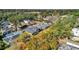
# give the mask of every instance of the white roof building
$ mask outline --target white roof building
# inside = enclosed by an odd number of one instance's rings
[[[24,20],[24,21],[27,25],[29,22],[28,20]]]
[[[73,28],[72,31],[73,35],[77,37],[79,37],[79,28]]]

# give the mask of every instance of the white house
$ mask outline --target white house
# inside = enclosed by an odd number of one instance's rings
[[[28,20],[24,20],[24,21],[27,25],[29,22]]]
[[[79,28],[73,28],[72,31],[73,35],[77,37],[79,37]]]
[[[74,41],[79,41],[79,28],[74,28],[72,29],[73,37],[70,39]]]

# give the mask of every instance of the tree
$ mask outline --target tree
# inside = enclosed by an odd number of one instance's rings
[[[0,50],[3,50],[9,46],[4,42],[3,43],[3,38],[2,40],[3,36],[1,34],[0,37]]]

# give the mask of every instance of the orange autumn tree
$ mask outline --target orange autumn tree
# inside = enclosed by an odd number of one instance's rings
[[[38,34],[32,37],[32,38],[29,42],[26,49],[33,50],[44,50],[57,49],[58,44],[56,39],[53,39],[52,34],[50,30],[52,29],[49,28],[47,29],[42,31]]]
[[[8,48],[10,50],[12,49],[12,50],[23,50],[26,49],[27,46],[26,44],[27,44],[27,41],[33,36],[30,33],[27,32],[24,32],[17,38],[11,43],[11,47]],[[28,36],[29,36],[29,37]],[[28,37],[28,38],[27,37]],[[28,39],[28,40],[27,39]]]

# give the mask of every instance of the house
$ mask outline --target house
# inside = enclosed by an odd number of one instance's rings
[[[40,24],[36,24],[32,26],[28,26],[26,29],[23,30],[29,32],[32,34],[36,34],[42,30],[48,27],[49,25],[46,23],[38,23]]]
[[[10,29],[11,27],[10,22],[6,20],[5,20],[0,23],[1,27],[1,30],[3,34],[7,33],[12,30]]]
[[[76,45],[71,43],[67,43],[66,45],[62,45],[58,47],[58,50],[79,50],[79,46]]]
[[[3,39],[3,41],[7,43],[11,43],[12,41],[13,40],[17,38],[22,32],[20,31],[16,31],[18,32],[13,32],[6,35]]]
[[[34,26],[30,26],[25,29],[23,30],[26,31],[32,34],[37,34],[39,31],[40,30],[36,27]]]
[[[24,20],[20,20],[20,25],[18,26],[21,30],[24,29],[29,26],[36,24],[36,21],[27,19],[22,19]]]
[[[73,38],[72,36],[71,40],[75,41],[79,41],[79,28],[73,28],[72,31]]]
[[[23,19],[19,20],[19,22],[21,26],[25,25],[29,25],[30,20],[28,19]]]
[[[0,24],[1,26],[2,31],[1,29],[2,33],[9,31],[15,31],[15,25],[7,20],[3,20],[3,22],[2,20]]]
[[[11,33],[11,31],[9,30],[5,31],[3,33],[4,38],[7,34]]]
[[[79,45],[69,42],[67,42],[67,45],[71,47],[73,51],[75,48],[76,50],[79,49]]]
[[[24,19],[23,21],[26,25],[30,25],[29,24],[31,21],[28,19]]]
[[[38,23],[38,21],[33,20],[29,22],[30,25],[34,25]]]
[[[54,23],[57,19],[59,17],[55,16],[47,16],[44,18],[43,19],[49,23]]]
[[[39,29],[42,30],[48,27],[50,25],[47,23],[42,23],[44,22],[34,25],[35,26]]]
[[[79,28],[73,28],[72,31],[73,35],[77,37],[79,37]]]

